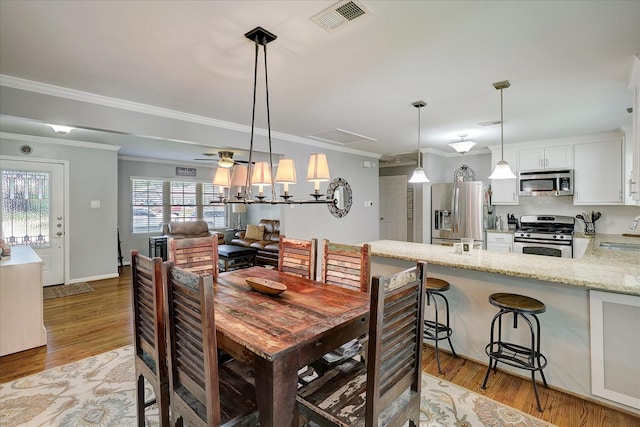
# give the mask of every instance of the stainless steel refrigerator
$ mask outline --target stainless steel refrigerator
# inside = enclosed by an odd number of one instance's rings
[[[459,242],[461,238],[474,238],[474,247],[481,247],[484,236],[483,227],[483,206],[484,194],[482,181],[474,181],[472,182],[464,182],[433,184],[431,189],[432,203],[432,244],[451,245],[455,242]]]

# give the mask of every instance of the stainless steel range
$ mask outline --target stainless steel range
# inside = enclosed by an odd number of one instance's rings
[[[516,230],[514,237],[514,252],[519,253],[571,258],[573,257],[573,237],[575,218],[567,216],[551,215],[524,215],[520,217],[519,226]]]

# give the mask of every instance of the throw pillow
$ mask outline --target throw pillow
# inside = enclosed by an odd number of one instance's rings
[[[247,225],[247,227],[244,238],[250,240],[263,240],[264,234],[264,225]]]

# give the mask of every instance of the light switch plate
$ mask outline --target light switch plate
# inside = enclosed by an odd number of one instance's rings
[[[91,203],[91,208],[100,208],[100,200],[92,200]]]

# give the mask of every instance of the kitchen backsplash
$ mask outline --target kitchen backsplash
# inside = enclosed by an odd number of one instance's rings
[[[495,206],[494,211],[497,215],[502,217],[505,222],[508,214],[514,214],[517,219],[522,215],[532,215],[541,214],[575,216],[583,212],[589,213],[592,211],[597,212],[601,212],[601,217],[595,225],[596,233],[615,234],[621,234],[631,232],[628,228],[634,217],[640,213],[640,207],[634,206],[609,206],[605,205],[591,206],[574,206],[571,197],[559,197],[555,198],[551,197],[519,197],[519,206]],[[584,232],[584,224],[581,220],[576,219],[575,232]]]

